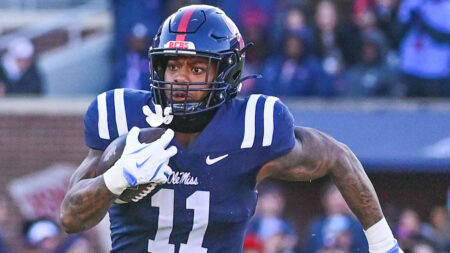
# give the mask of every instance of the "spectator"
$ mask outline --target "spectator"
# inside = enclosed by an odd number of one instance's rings
[[[245,31],[252,27],[259,26],[268,27],[273,19],[277,9],[281,7],[279,1],[271,0],[237,0],[233,1],[221,0],[217,0],[217,6],[224,10],[227,14],[232,20],[236,21],[236,25]],[[246,35],[244,32],[244,37],[247,38]]]
[[[308,53],[307,45],[305,42],[304,34],[298,32],[285,35],[282,54],[273,55],[267,59],[263,67],[263,78],[260,79],[254,92],[263,93],[270,95],[283,96],[329,96],[334,93],[331,80],[324,72],[318,60],[312,54]]]
[[[444,206],[437,206],[432,209],[430,216],[430,221],[433,231],[432,237],[439,247],[446,250],[446,251],[450,251],[450,217],[447,210]]]
[[[331,248],[325,247],[321,249],[316,253],[350,253],[348,252],[338,248]]]
[[[149,37],[147,28],[143,24],[139,23],[133,27],[132,31],[127,40],[127,48],[125,57],[116,63],[114,74],[114,82],[111,88],[124,88],[148,90],[150,85],[148,79],[150,75],[147,52],[150,45]]]
[[[447,207],[447,211],[450,212],[450,184],[447,190],[447,199],[446,203]]]
[[[245,236],[243,249],[243,253],[264,253],[264,250],[263,243],[260,238],[256,235],[250,233]]]
[[[376,30],[369,30],[364,33],[361,54],[361,62],[348,69],[345,74],[345,86],[341,94],[346,96],[357,97],[388,96],[396,93],[397,77],[395,70],[386,63],[386,55],[388,48],[387,42],[383,34]]]
[[[432,231],[429,225],[422,223],[416,211],[410,209],[406,209],[401,213],[398,225],[395,231],[396,237],[398,241],[401,248],[405,250],[411,250],[414,246],[419,240],[428,240],[433,241],[432,235]]]
[[[357,13],[354,18],[356,24],[361,32],[364,32],[372,30],[378,30],[377,26],[376,28],[377,20],[375,14],[372,9],[373,8],[366,8],[365,10]]]
[[[288,32],[300,32],[304,31],[307,35],[310,40],[312,35],[312,32],[307,23],[307,17],[306,17],[304,12],[301,8],[294,6],[293,6],[288,9],[287,10],[286,16],[284,22],[284,30]]]
[[[420,242],[413,246],[411,253],[438,253],[438,251],[429,243],[422,241],[424,242]]]
[[[322,197],[322,202],[325,213],[324,215],[316,218],[312,221],[308,234],[309,237],[306,246],[306,252],[310,253],[319,252],[368,252],[368,245],[364,235],[362,227],[353,215],[338,189],[333,185],[328,185]]]
[[[272,40],[267,40],[267,32],[274,18],[275,14],[280,7],[276,0],[264,0],[260,1],[250,0],[227,1],[219,0],[217,4],[227,13],[231,11],[229,18],[238,22],[236,22],[247,42],[254,42],[257,46],[257,50],[251,49],[246,53],[246,65],[243,71],[243,76],[246,76],[257,73],[260,68],[263,61],[271,52],[273,47]],[[254,79],[249,79],[243,85],[241,95],[247,95],[253,92],[258,81]]]
[[[8,215],[7,201],[4,196],[0,196],[0,253],[6,253],[11,252],[10,249],[10,245],[7,244],[5,239],[4,230],[5,223],[7,222],[9,216]]]
[[[110,79],[110,88],[127,87],[144,87],[149,90],[149,73],[148,60],[145,69],[139,63],[141,57],[141,45],[147,38],[147,44],[156,33],[167,11],[170,1],[148,0],[112,0],[112,8],[114,16],[114,40],[112,51],[112,66],[113,70]],[[147,75],[146,79],[143,83],[139,83],[142,79],[147,70]],[[145,50],[145,56],[147,59],[147,54],[148,46]],[[146,36],[146,38],[139,37]]]
[[[61,238],[60,230],[57,224],[53,221],[49,219],[38,219],[36,220],[26,221],[23,228],[24,235],[28,251],[26,252],[33,253],[50,253],[54,252],[60,242]]]
[[[85,238],[83,234],[76,234],[65,237],[61,232],[60,228],[53,220],[44,218],[26,221],[23,226],[23,232],[27,248],[27,253],[62,253],[85,252],[92,252],[92,247],[89,241]]]
[[[67,253],[90,252],[94,252],[93,247],[91,243],[83,233],[78,233],[80,234],[75,234],[67,236],[58,246],[54,252],[52,253]]]
[[[296,33],[298,32],[303,33],[308,44],[312,45],[313,37],[312,30],[307,21],[308,21],[307,17],[304,10],[307,8],[296,5],[291,5],[282,10],[277,16],[272,25],[270,43],[272,44],[273,52],[282,47],[282,40],[285,35],[291,33]]]
[[[270,50],[270,46],[267,42],[266,32],[267,28],[264,24],[256,22],[248,24],[244,27],[243,32],[245,35],[246,41],[253,42],[257,46],[257,50],[255,50],[255,47],[250,48],[246,53],[246,58],[245,67],[243,71],[243,76],[251,75],[257,73],[260,68],[262,63],[267,56]],[[248,79],[244,84],[242,88],[242,95],[247,95],[251,93],[255,88],[257,81],[256,79]]]
[[[374,13],[376,17],[377,26],[384,34],[387,38],[389,42],[390,48],[398,49],[399,38],[398,36],[397,13],[400,0],[375,0],[372,8]]]
[[[388,40],[389,46],[393,48],[397,48],[398,40],[397,30],[398,26],[397,25],[396,18],[399,0],[355,0],[353,4],[353,16],[357,24],[364,29],[368,27],[375,28],[378,30],[381,30]]]
[[[450,19],[448,18],[450,7],[450,1],[430,0],[404,0],[400,7],[398,17],[400,22],[404,27],[406,33],[400,44],[400,69],[404,76],[403,81],[406,88],[406,95],[411,97],[424,96],[441,97],[450,95]]]
[[[255,215],[250,222],[248,229],[248,233],[256,235],[263,241],[265,253],[288,253],[292,252],[297,242],[297,236],[295,231],[293,225],[282,217],[282,214],[284,210],[284,200],[283,196],[278,189],[269,186],[266,190],[262,192],[259,198]]]
[[[114,45],[113,49],[114,57],[114,61],[121,61],[125,57],[128,40],[131,31],[136,24],[141,23],[147,28],[149,36],[152,37],[156,32],[166,12],[167,1],[151,0],[113,0],[112,4],[114,16]]]
[[[360,33],[356,26],[347,22],[340,21],[335,4],[331,1],[326,0],[319,3],[315,14],[315,27],[314,34],[316,47],[314,49],[316,53],[321,59],[323,67],[328,74],[335,76],[341,73],[341,72],[345,66],[355,64],[358,60],[360,48]]]
[[[33,44],[28,40],[24,38],[19,38],[12,41],[9,45],[6,53],[2,58],[0,66],[0,96],[4,95],[21,94],[40,94],[42,91],[42,82],[40,73],[39,73],[35,59],[34,48]]]

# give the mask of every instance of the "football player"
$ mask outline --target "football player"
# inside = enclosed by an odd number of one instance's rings
[[[61,209],[61,221],[65,230],[70,233],[83,231],[97,224],[109,210],[111,226],[112,252],[162,252],[166,253],[241,252],[247,222],[253,215],[257,199],[256,184],[265,178],[270,177],[292,181],[309,181],[324,176],[331,177],[364,227],[371,253],[401,252],[384,217],[374,189],[359,161],[348,147],[322,132],[306,127],[294,126],[294,119],[286,106],[276,96],[252,95],[244,99],[234,99],[241,86],[246,46],[235,24],[218,8],[205,5],[192,5],[180,9],[163,22],[149,51],[151,79],[151,92],[119,89],[100,94],[90,106],[85,116],[86,143],[91,151],[73,175]],[[95,176],[95,171],[104,150],[116,137],[127,134],[125,149],[118,161],[102,175]],[[116,204],[116,200],[128,187],[156,182],[160,185],[147,196],[142,195],[134,202]],[[149,143],[141,143],[138,139],[140,129],[148,126],[167,128],[159,140]]]

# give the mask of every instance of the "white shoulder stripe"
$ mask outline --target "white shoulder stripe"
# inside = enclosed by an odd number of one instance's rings
[[[272,143],[273,136],[274,130],[274,106],[277,100],[280,100],[276,97],[271,96],[267,97],[267,98],[265,102],[264,109],[264,131],[263,142],[263,146],[270,146]]]
[[[114,96],[115,116],[117,129],[118,131],[118,135],[120,136],[127,133],[128,131],[127,121],[125,108],[124,99],[124,89],[115,89],[114,92]]]
[[[106,101],[106,93],[104,92],[97,96],[98,117],[98,129],[99,137],[103,139],[110,139],[110,137],[108,125],[107,108]]]
[[[255,137],[255,123],[256,105],[258,100],[261,95],[251,95],[247,103],[245,114],[245,124],[244,137],[241,145],[241,149],[246,148],[251,148],[253,145]]]

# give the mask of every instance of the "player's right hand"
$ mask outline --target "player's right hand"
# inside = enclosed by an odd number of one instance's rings
[[[103,174],[104,180],[107,187],[114,194],[119,195],[128,187],[132,187],[140,184],[153,183],[161,184],[167,182],[169,176],[173,173],[168,164],[170,158],[177,153],[177,148],[174,146],[167,147],[174,136],[173,130],[169,129],[157,140],[151,143],[140,143],[138,139],[140,129],[137,127],[133,127],[128,134],[125,147],[122,155],[112,167]]]

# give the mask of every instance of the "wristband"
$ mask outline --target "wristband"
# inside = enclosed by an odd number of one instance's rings
[[[384,216],[381,220],[376,223],[366,230],[364,232],[368,241],[369,247],[369,252],[374,253],[385,253],[397,245],[397,242],[393,235],[393,234]]]
[[[128,183],[124,177],[123,173],[123,169],[119,168],[120,164],[116,163],[115,165],[108,170],[103,174],[103,178],[106,186],[109,190],[109,191],[118,196],[120,196],[124,190],[128,187]]]

